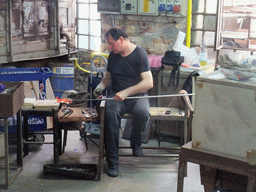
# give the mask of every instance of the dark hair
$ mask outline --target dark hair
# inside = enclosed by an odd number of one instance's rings
[[[110,34],[114,40],[117,41],[121,36],[125,39],[129,37],[128,36],[125,31],[120,28],[116,27],[110,29],[106,32],[105,37],[106,39]]]

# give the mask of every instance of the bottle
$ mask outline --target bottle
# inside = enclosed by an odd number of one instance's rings
[[[200,46],[201,48],[199,54],[199,61],[201,66],[206,66],[207,64],[208,55],[207,50],[207,44],[205,36],[203,36],[202,41]]]

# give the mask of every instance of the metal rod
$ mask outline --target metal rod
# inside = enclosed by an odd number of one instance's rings
[[[134,99],[149,98],[157,98],[170,97],[185,96],[185,95],[189,96],[196,95],[193,93],[189,94],[175,94],[165,95],[161,95],[145,96],[140,96],[128,97],[125,99]],[[93,101],[108,100],[114,100],[113,96],[112,98],[107,98],[91,99],[87,99],[87,101],[90,100],[88,101]]]

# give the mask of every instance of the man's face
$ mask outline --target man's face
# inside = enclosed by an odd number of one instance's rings
[[[116,42],[111,35],[109,35],[106,40],[108,44],[108,48],[112,50],[115,54],[118,53],[120,53],[122,50],[122,42],[121,38],[123,37],[120,37]]]

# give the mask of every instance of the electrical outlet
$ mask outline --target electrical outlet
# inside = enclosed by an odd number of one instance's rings
[[[121,14],[137,14],[137,0],[121,0]]]

